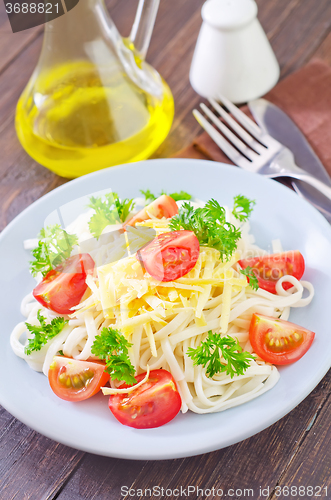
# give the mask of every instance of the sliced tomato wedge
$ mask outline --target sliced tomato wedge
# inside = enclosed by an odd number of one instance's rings
[[[161,234],[143,247],[137,253],[137,257],[148,273],[156,279],[164,282],[173,281],[187,274],[195,265],[199,256],[200,245],[198,239],[192,231],[180,230]]]
[[[45,307],[60,314],[70,314],[74,311],[70,309],[79,303],[87,288],[86,280],[87,274],[92,274],[95,264],[92,258],[89,254],[85,253],[70,257],[51,271],[47,273],[43,279],[33,291],[33,296]]]
[[[81,401],[89,398],[96,394],[109,380],[109,374],[105,372],[105,364],[97,361],[83,361],[61,356],[55,356],[48,372],[48,379],[53,392],[60,398],[71,402]]]
[[[160,219],[164,217],[169,219],[178,213],[178,207],[174,199],[167,195],[162,195],[144,208],[135,215],[129,221],[124,224],[124,228],[127,225],[134,226],[138,222],[150,219],[150,214],[155,217]]]
[[[160,369],[151,371],[148,380],[139,387],[130,393],[111,395],[109,401],[109,408],[117,420],[124,425],[140,429],[152,428],[161,426],[172,420],[178,413],[181,407],[181,399],[174,379],[168,371]],[[137,384],[145,377],[146,373],[136,376]],[[125,388],[129,385],[123,384],[120,388]]]
[[[290,275],[300,280],[303,275],[305,268],[305,263],[302,254],[298,251],[289,251],[287,252],[245,259],[239,260],[240,266],[244,269],[248,266],[252,267],[254,274],[257,276],[260,288],[275,294],[276,292],[276,283],[283,275]],[[288,282],[283,282],[282,286],[286,290],[290,288],[292,284]]]
[[[265,361],[277,365],[285,365],[296,361],[302,357],[309,349],[314,339],[315,333],[293,323],[282,320],[269,317],[259,314],[253,313],[249,331],[250,342],[255,353]]]

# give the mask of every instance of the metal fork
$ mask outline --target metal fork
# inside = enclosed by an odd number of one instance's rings
[[[220,95],[220,100],[230,112],[225,111],[214,99],[209,99],[210,103],[224,121],[223,123],[204,103],[200,104],[201,109],[222,134],[217,131],[214,127],[198,110],[194,109],[193,114],[199,123],[230,160],[236,165],[246,170],[260,174],[270,178],[288,177],[308,183],[331,200],[331,188],[296,165],[293,153],[287,148],[266,133],[254,122],[224,96]]]

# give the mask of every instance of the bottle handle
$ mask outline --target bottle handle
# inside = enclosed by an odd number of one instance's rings
[[[133,46],[133,49],[142,61],[145,59],[149,45],[157,13],[159,6],[160,0],[139,0],[136,16],[134,21],[129,39]]]

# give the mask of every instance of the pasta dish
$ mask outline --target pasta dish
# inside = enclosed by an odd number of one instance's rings
[[[146,191],[146,199],[122,200],[113,192],[104,199],[91,198],[90,209],[65,228],[56,227],[43,229],[38,240],[26,242],[26,246],[33,250],[31,270],[38,282],[34,291],[23,299],[20,310],[27,319],[15,327],[11,335],[11,345],[16,355],[24,359],[32,369],[42,372],[47,376],[55,393],[64,399],[75,401],[91,396],[101,388],[104,394],[110,396],[109,405],[116,418],[122,423],[142,428],[163,425],[180,411],[202,413],[218,412],[248,402],[272,388],[279,379],[278,365],[296,361],[307,351],[313,341],[314,333],[289,322],[291,307],[306,307],[314,296],[313,286],[302,278],[305,260],[297,250],[284,251],[279,240],[272,241],[272,255],[258,247],[250,231],[249,216],[255,203],[242,196],[235,197],[233,208],[221,207],[214,199],[204,203],[183,192],[157,197]]]

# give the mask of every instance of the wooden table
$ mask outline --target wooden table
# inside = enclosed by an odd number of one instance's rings
[[[125,498],[121,493],[121,486],[132,487],[131,494],[126,498],[149,498],[149,491],[143,497],[138,490],[158,486],[171,489],[184,488],[183,498],[189,485],[205,489],[212,488],[221,489],[232,498],[331,498],[331,395],[331,372],[329,372],[315,390],[292,412],[274,425],[250,439],[225,449],[193,458],[154,462],[142,461],[129,461],[101,457],[75,450],[46,438],[22,424],[4,410],[0,408],[0,499],[5,500],[39,500],[114,499]],[[37,164],[23,151],[17,140],[14,128],[15,105],[37,61],[42,39],[42,28],[37,28],[13,35],[7,21],[3,3],[0,2],[0,196],[1,211],[0,230],[33,201],[66,181]],[[175,97],[176,113],[174,124],[170,135],[154,156],[167,158],[188,145],[201,130],[190,112],[201,101],[189,85],[188,75],[191,59],[201,21],[200,12],[203,0],[162,0],[147,60],[156,67],[169,83]],[[280,63],[283,77],[303,65],[315,55],[331,63],[331,0],[258,0],[260,18]],[[110,13],[123,35],[129,33],[136,5],[135,0],[108,0]],[[294,490],[300,486],[314,488],[312,496],[311,490]],[[169,492],[161,498],[175,497]],[[293,487],[288,497],[286,487]],[[207,498],[208,492],[198,497]],[[324,487],[329,489],[327,496]]]

